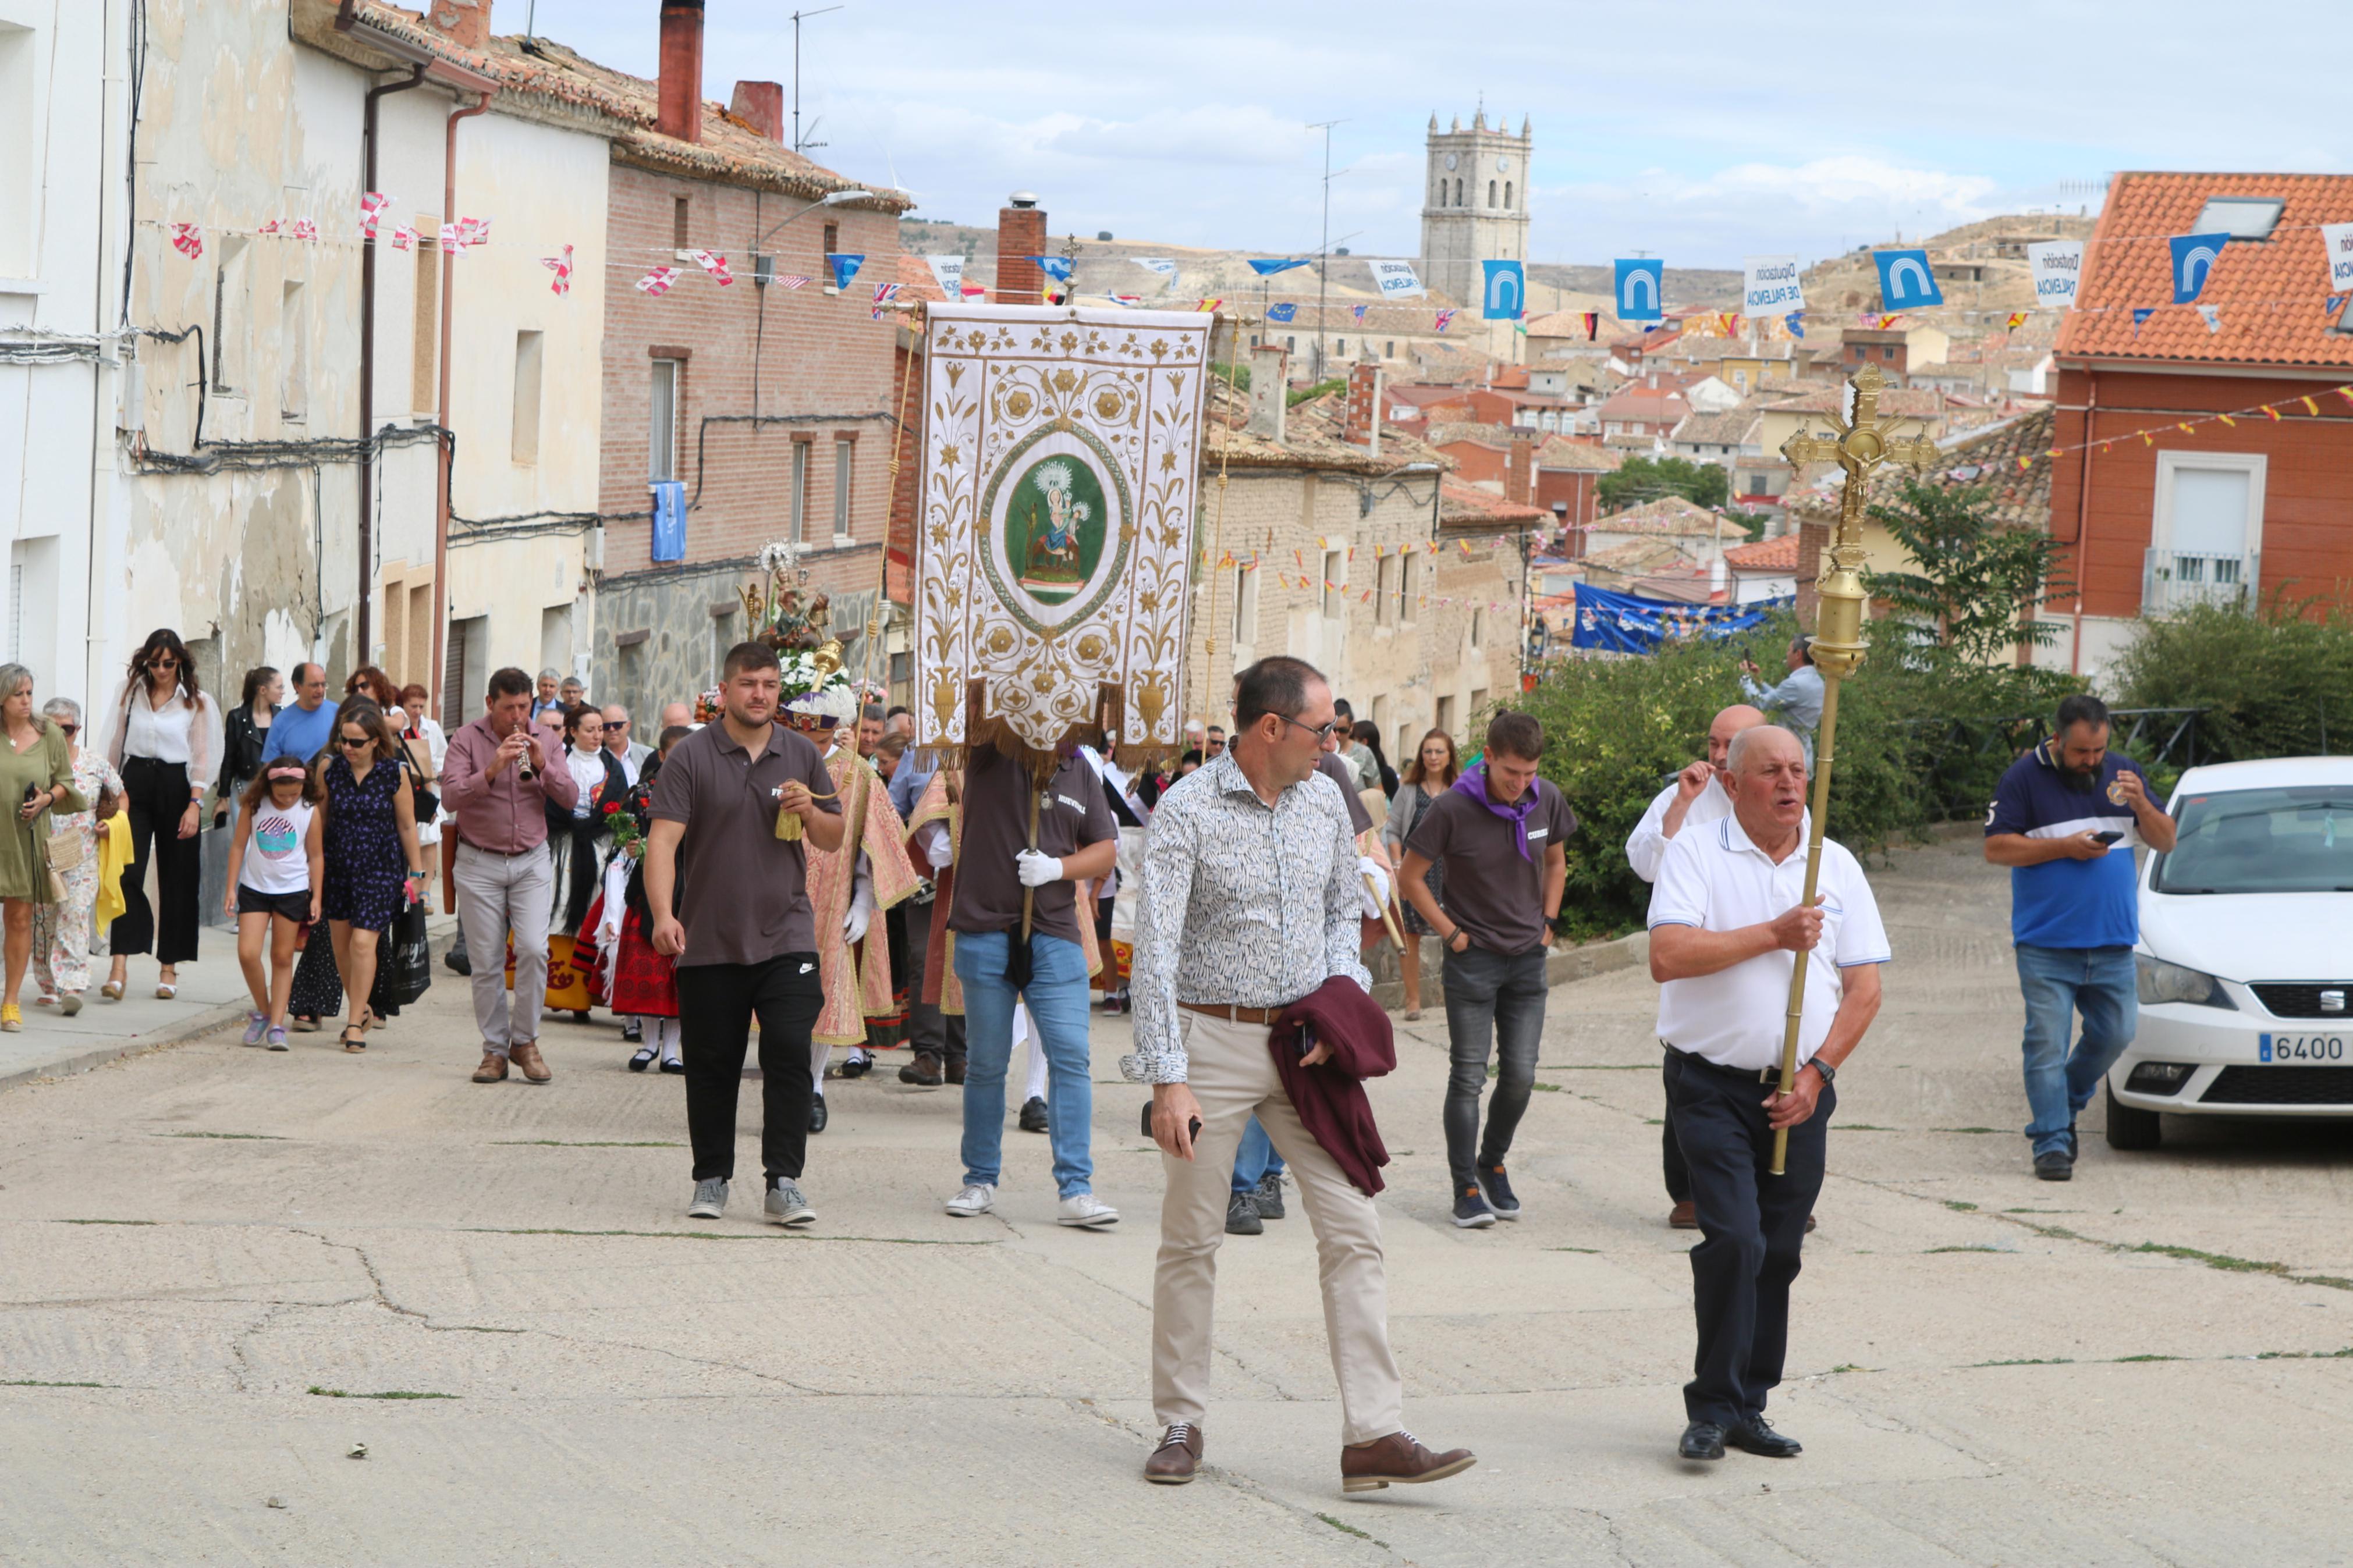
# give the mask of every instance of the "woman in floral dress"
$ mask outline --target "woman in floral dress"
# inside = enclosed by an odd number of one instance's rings
[[[41,1006],[58,1006],[66,1016],[76,1014],[91,982],[90,959],[93,950],[93,918],[100,888],[100,826],[119,810],[124,786],[117,772],[100,751],[79,744],[82,718],[79,705],[70,699],[56,698],[43,705],[42,713],[64,735],[72,764],[74,789],[93,809],[54,816],[50,826],[55,836],[71,835],[79,845],[79,858],[72,865],[57,868],[68,896],[63,903],[35,906],[34,966]]]

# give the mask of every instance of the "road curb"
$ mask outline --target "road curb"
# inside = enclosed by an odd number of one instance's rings
[[[215,1005],[182,1022],[147,1035],[131,1037],[59,1059],[0,1073],[0,1092],[25,1084],[76,1076],[116,1061],[188,1042],[243,1022],[248,1002],[242,998],[233,1002]]]

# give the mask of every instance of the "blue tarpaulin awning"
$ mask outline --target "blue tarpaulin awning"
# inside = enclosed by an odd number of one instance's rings
[[[1570,645],[1577,648],[1633,654],[1655,653],[1662,641],[1703,637],[1715,640],[1757,626],[1775,612],[1793,605],[1792,597],[1779,597],[1737,605],[1693,604],[1611,592],[1582,584],[1577,584]]]

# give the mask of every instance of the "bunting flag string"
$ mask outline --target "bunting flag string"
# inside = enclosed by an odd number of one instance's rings
[[[361,232],[364,238],[372,240],[376,239],[380,216],[391,200],[390,195],[378,192],[370,192],[363,195],[361,202]]]
[[[721,287],[731,286],[734,279],[725,257],[705,249],[698,249],[690,253],[691,258]]]
[[[202,257],[204,247],[202,226],[195,223],[174,223],[171,226],[173,247],[192,260]]]
[[[551,283],[551,291],[560,297],[567,296],[570,290],[574,247],[566,244],[560,257],[542,258],[542,264],[553,271],[554,276]]]
[[[883,321],[890,312],[886,308],[898,295],[901,285],[895,282],[879,282],[874,285],[871,305],[871,320]]]
[[[681,269],[676,268],[658,267],[651,269],[637,281],[634,287],[639,290],[657,297],[667,293],[681,274]]]

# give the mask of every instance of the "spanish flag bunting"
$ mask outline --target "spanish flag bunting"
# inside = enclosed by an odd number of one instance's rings
[[[2234,417],[2228,414],[2220,414],[2216,416],[2227,426],[2234,427],[2236,422]]]
[[[1296,564],[1303,568],[1303,556],[1299,549],[1294,548],[1294,561]]]
[[[2030,458],[2022,456],[2016,459],[2021,472],[2028,471],[2031,468],[2032,462]]]
[[[2144,430],[2138,433],[2146,447],[2153,447],[2154,443],[2149,432]]]
[[[2306,407],[2308,413],[2316,416],[2318,413],[2317,405],[2313,397],[2309,395],[2304,395],[2299,398]]]
[[[1317,536],[1316,542],[1320,549],[1329,549],[1328,541],[1324,536]]]
[[[2277,422],[2282,418],[2275,407],[2269,405],[2263,405],[2261,409],[2262,413],[2274,422]]]
[[[1203,298],[1198,300],[1196,309],[1198,312],[1213,312],[1221,308],[1223,302],[1222,298]]]
[[[2353,385],[2342,385],[2335,389],[2337,395],[2346,399],[2348,404],[2353,404]]]
[[[2177,427],[2185,433],[2194,436],[2196,432],[2192,425],[2185,421],[2177,423]]]
[[[2013,330],[2025,324],[2028,319],[2028,312],[2021,311],[2009,314],[2007,324],[2009,328]]]
[[[1464,558],[1471,558],[1472,554],[1471,548],[1467,541],[1458,540],[1458,545]]]
[[[1219,563],[1220,569],[1236,565],[1236,559],[1229,551],[1224,553]]]
[[[1375,560],[1379,560],[1383,558],[1383,547],[1380,543],[1377,542],[1374,552]]]

